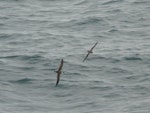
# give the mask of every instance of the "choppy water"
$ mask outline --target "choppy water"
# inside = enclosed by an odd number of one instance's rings
[[[0,113],[81,113],[150,113],[150,0],[1,0],[0,3]],[[55,87],[56,79],[56,75],[55,71],[60,63],[60,58],[64,59],[63,73],[58,87]],[[84,63],[82,61],[86,54],[87,50],[91,48],[95,42],[99,42],[94,51]]]

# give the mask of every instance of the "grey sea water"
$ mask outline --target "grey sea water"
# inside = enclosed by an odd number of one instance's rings
[[[0,113],[150,113],[150,0],[0,0]],[[64,59],[64,64],[63,71],[59,85],[55,88],[56,79],[56,75],[55,71],[58,67],[62,58]],[[97,41],[99,42],[92,53],[85,62],[82,62],[87,52]]]

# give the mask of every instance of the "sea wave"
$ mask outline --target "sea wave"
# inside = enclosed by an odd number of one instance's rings
[[[34,79],[28,78],[23,78],[18,80],[14,80],[8,81],[11,83],[24,84],[33,84],[31,83],[35,80]]]

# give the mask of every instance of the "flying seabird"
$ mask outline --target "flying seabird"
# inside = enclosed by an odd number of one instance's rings
[[[57,71],[56,70],[57,76],[56,87],[58,85],[60,78],[60,74],[63,72],[61,72],[63,65],[63,59],[62,59],[59,67]]]
[[[86,60],[90,53],[93,53],[93,50],[98,43],[97,41],[94,46],[89,50],[86,56],[83,61],[84,62]]]

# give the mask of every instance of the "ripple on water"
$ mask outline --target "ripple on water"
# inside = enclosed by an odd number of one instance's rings
[[[119,2],[123,2],[125,0],[110,0],[108,1],[103,3],[102,5],[107,5],[114,4]]]
[[[136,61],[134,60],[138,61],[141,61],[143,59],[139,57],[134,57],[130,56],[132,57],[125,57],[124,59],[128,61]]]
[[[96,17],[90,17],[86,18],[81,21],[81,20],[75,24],[81,25],[90,24],[94,24],[95,22],[95,24],[101,21],[103,21],[103,19]]]
[[[17,80],[8,81],[12,83],[23,84],[30,84],[28,83],[32,84],[32,82],[36,79],[25,78]]]
[[[16,60],[29,61],[30,63],[34,63],[46,60],[45,58],[40,55],[38,55],[34,54],[36,55],[16,55],[2,56],[0,58],[3,59],[11,59],[12,61],[12,59]]]

